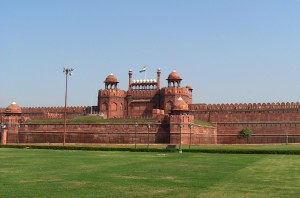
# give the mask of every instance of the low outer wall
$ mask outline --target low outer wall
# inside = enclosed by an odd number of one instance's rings
[[[300,103],[271,103],[264,104],[257,103],[259,104],[236,104],[214,105],[207,105],[203,104],[197,105],[190,105],[191,109],[191,114],[195,116],[195,119],[212,122],[216,124],[218,137],[217,140],[218,144],[240,144],[249,143],[253,144],[276,143],[284,143],[288,141],[290,143],[300,143],[300,129],[299,125],[300,121]],[[253,132],[252,136],[248,139],[238,138],[238,133],[244,128],[250,128]]]
[[[217,127],[218,129],[218,144],[243,144],[247,143],[254,144],[279,143],[300,143],[300,122],[264,122],[256,123],[258,122],[246,123],[237,123],[231,122],[233,123],[218,123]],[[238,135],[240,131],[245,128],[249,128],[252,129],[252,134],[249,139],[245,138],[239,138]]]
[[[194,134],[193,133],[192,140],[192,144],[217,144],[217,128],[215,127],[204,126],[198,125],[194,125],[192,130]]]
[[[157,124],[151,124],[151,127],[148,132],[147,124],[139,124],[137,128],[135,128],[134,124],[67,124],[66,143],[88,143],[121,144],[146,144],[149,142],[150,144],[165,143],[169,143],[169,134],[167,125]],[[18,134],[14,133],[8,133],[8,143],[63,143],[63,138],[64,124],[23,124],[20,128]]]
[[[111,144],[170,144],[170,125],[157,123],[158,124],[151,124],[151,126],[148,130],[148,124],[140,124],[136,127],[132,124],[67,124],[66,143],[88,143]],[[52,143],[62,143],[64,134],[64,124],[21,124],[18,132],[8,130],[7,135],[7,143]],[[207,126],[193,125],[192,130],[186,124],[181,131],[173,133],[174,140],[171,144],[180,144],[180,137],[183,145],[192,144],[216,144],[217,142],[216,128]]]
[[[22,117],[26,119],[30,118],[31,119],[63,119],[65,110],[64,107],[21,107],[22,111]],[[67,119],[71,119],[77,116],[81,116],[85,114],[90,112],[91,107],[83,106],[79,106],[77,107],[67,107],[66,112]],[[2,123],[3,121],[3,116],[5,116],[5,109],[7,108],[0,108],[0,119]]]
[[[177,126],[174,131],[171,132],[171,143],[174,144],[180,144],[180,140],[183,145],[187,145],[189,144],[193,145],[206,144],[217,144],[217,128],[215,127],[197,125],[193,125],[193,127],[189,128],[188,124],[183,125],[180,134],[180,126],[179,128],[177,123]]]

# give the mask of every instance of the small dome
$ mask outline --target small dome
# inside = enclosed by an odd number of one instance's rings
[[[5,110],[5,113],[10,114],[21,114],[22,112],[20,106],[17,105],[16,102],[13,102],[12,104],[8,106]]]
[[[190,90],[194,90],[193,89],[191,85],[187,85],[186,88]]]
[[[179,74],[179,73],[174,70],[169,74],[167,81],[168,80],[182,80]]]
[[[189,107],[187,103],[181,98],[183,97],[179,97],[175,102],[173,107],[172,110],[175,111],[189,111]]]
[[[113,73],[112,73],[106,77],[105,82],[106,83],[118,83],[118,81],[116,77],[115,77]]]

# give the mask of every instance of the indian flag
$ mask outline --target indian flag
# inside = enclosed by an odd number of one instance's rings
[[[144,66],[139,72],[141,73],[146,71],[146,66]]]

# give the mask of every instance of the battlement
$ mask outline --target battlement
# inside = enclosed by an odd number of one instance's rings
[[[184,87],[165,87],[161,89],[161,94],[167,95],[172,94],[177,94],[190,95],[190,92],[188,88]]]
[[[159,92],[156,90],[129,90],[128,93],[128,95],[130,95],[134,97],[153,97]]]
[[[298,102],[289,102],[285,103],[283,101],[282,103],[276,102],[278,103],[251,103],[245,104],[247,103],[241,104],[216,104],[190,104],[190,110],[198,110],[202,111],[211,110],[255,110],[280,109],[296,109],[300,108],[300,103]]]
[[[22,113],[33,113],[50,112],[64,112],[64,107],[21,107],[22,111]],[[68,106],[66,110],[68,112],[83,112],[90,107],[84,106]],[[0,113],[5,113],[5,109],[7,108],[0,108]]]
[[[126,91],[118,89],[106,89],[102,90],[99,90],[99,96],[104,97],[114,97],[112,96],[121,97],[126,97]]]

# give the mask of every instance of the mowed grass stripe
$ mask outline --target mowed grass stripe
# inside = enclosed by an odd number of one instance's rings
[[[259,160],[254,163],[248,165],[232,174],[231,177],[225,179],[221,181],[210,187],[202,196],[209,197],[241,197],[241,193],[245,197],[300,197],[300,179],[299,168],[300,162],[298,156],[290,156],[280,155],[276,156],[270,155],[266,155],[265,157]]]
[[[46,150],[16,149],[0,148],[1,159],[0,174],[0,197],[128,197],[254,197],[282,197],[299,195],[300,189],[299,184],[299,162],[300,156],[294,155],[250,155],[187,153],[180,154],[176,153],[148,153],[114,152],[70,151]]]

